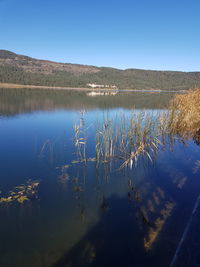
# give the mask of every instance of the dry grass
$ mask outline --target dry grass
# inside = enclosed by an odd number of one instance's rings
[[[171,134],[177,134],[182,136],[183,137],[195,137],[195,136],[200,134],[200,89],[195,89],[197,90],[191,90],[187,93],[186,94],[176,95],[172,102],[171,101],[170,108],[171,114],[169,118],[169,129]]]
[[[132,117],[123,115],[121,118],[112,119],[108,119],[100,123],[96,128],[96,136],[94,145],[95,157],[89,159],[86,152],[86,146],[87,142],[85,125],[83,117],[80,120],[79,124],[74,126],[75,145],[77,150],[77,158],[76,163],[80,162],[95,161],[97,166],[101,163],[108,163],[115,159],[121,160],[120,169],[126,167],[133,168],[141,157],[142,161],[146,158],[152,162],[156,156],[160,148],[165,146],[172,145],[177,136],[183,141],[187,138],[193,137],[197,143],[200,138],[200,88],[185,94],[177,95],[175,97],[171,102],[168,110],[166,110],[152,114],[145,111],[133,111]]]
[[[97,164],[102,163],[106,163],[110,162],[114,159],[118,159],[122,162],[120,168],[128,167],[132,168],[132,166],[136,165],[139,158],[143,157],[147,158],[152,162],[159,148],[163,144],[160,140],[160,131],[163,130],[163,123],[160,119],[159,123],[158,120],[159,114],[152,116],[154,115],[144,112],[146,111],[142,111],[138,113],[137,112],[133,113],[131,117],[127,117],[123,116],[121,118],[117,118],[117,120],[109,119],[98,125],[96,132],[96,140],[95,151],[96,157],[95,157]]]

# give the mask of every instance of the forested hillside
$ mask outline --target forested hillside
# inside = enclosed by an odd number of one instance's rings
[[[107,85],[115,85],[119,88],[124,89],[126,88],[131,89],[154,89],[177,90],[187,89],[196,87],[200,87],[200,72],[186,72],[164,71],[157,71],[133,69],[121,70],[112,68],[91,66],[66,63],[60,63],[49,61],[36,59],[29,57],[20,55],[4,50],[0,50],[0,82],[32,85],[56,86],[67,87],[88,87],[87,83],[93,83]]]

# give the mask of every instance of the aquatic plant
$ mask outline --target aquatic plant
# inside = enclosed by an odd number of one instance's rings
[[[76,161],[81,162],[86,162],[86,137],[85,135],[86,131],[85,126],[84,115],[85,111],[80,111],[81,116],[79,122],[79,123],[74,125],[74,141],[76,149],[76,152],[78,160]]]
[[[144,112],[140,112],[137,116],[137,114],[132,117],[130,123],[128,130],[125,132],[124,130],[124,134],[122,142],[125,143],[125,149],[121,150],[121,158],[124,162],[121,166],[121,168],[128,166],[132,168],[133,164],[137,164],[137,162],[140,156],[145,157],[152,161],[159,146],[163,144],[161,142],[158,138],[160,133],[156,120],[153,115]]]
[[[29,179],[26,183],[15,187],[12,191],[10,191],[4,196],[0,198],[0,203],[1,205],[14,202],[18,202],[18,203],[22,204],[26,201],[28,201],[32,199],[37,199],[38,197],[37,195],[38,191],[38,187],[40,183],[39,181]]]
[[[103,122],[102,125],[98,125],[96,132],[96,138],[95,151],[96,159],[97,163],[107,163],[112,160],[117,159],[123,161],[121,168],[128,166],[132,168],[133,164],[136,164],[140,156],[144,157],[145,155],[151,162],[158,148],[163,143],[159,140],[160,130],[157,121],[153,115],[142,111],[138,113],[133,111],[132,116],[127,118],[124,116],[121,117],[121,122],[120,124],[114,120],[110,119]]]
[[[87,140],[86,135],[87,128],[85,127],[84,114],[82,111],[79,123],[74,125],[74,136],[77,158],[71,162],[74,164],[84,162],[92,161],[96,162],[96,168],[100,164],[110,163],[114,160],[121,160],[120,169],[127,167],[131,168],[137,164],[140,157],[143,161],[146,157],[152,163],[160,147],[164,147],[164,145],[168,144],[172,147],[174,140],[178,135],[184,143],[185,137],[191,136],[197,140],[197,136],[200,136],[200,89],[196,89],[195,91],[190,91],[186,94],[176,95],[167,110],[152,113],[142,110],[141,111],[133,110],[131,116],[125,116],[123,113],[121,117],[113,119],[109,118],[97,123],[94,148],[95,156],[90,158],[87,156],[86,149]]]
[[[102,125],[98,127],[97,131],[96,132],[96,143],[95,147],[96,161],[98,162],[101,160],[102,163],[107,163],[110,158],[114,156],[114,148],[113,144],[114,140],[113,133],[113,128],[111,120],[107,119],[109,120],[104,121]]]

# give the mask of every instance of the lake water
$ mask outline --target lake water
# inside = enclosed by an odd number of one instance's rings
[[[0,187],[1,197],[8,197],[15,190],[16,186],[27,185],[27,181],[38,182],[36,195],[28,201],[21,203],[17,201],[6,203],[0,203],[0,267],[12,266],[28,267],[53,266],[117,266],[160,267],[171,266],[177,251],[179,255],[174,262],[174,266],[200,266],[199,248],[200,234],[199,224],[200,214],[198,199],[200,192],[200,148],[195,140],[189,140],[185,143],[177,139],[161,148],[153,163],[148,160],[141,161],[133,168],[120,169],[117,162],[96,166],[95,162],[90,162],[77,164],[73,163],[77,158],[74,140],[74,125],[80,123],[80,118],[84,117],[84,126],[86,130],[88,157],[93,158],[95,154],[94,147],[96,126],[106,120],[113,119],[120,125],[120,116],[128,117],[134,110],[144,110],[152,114],[159,112],[166,107],[173,95],[172,93],[158,93],[120,92],[113,96],[103,95],[93,97],[84,92],[8,89],[0,89]],[[184,240],[180,243],[182,236]]]

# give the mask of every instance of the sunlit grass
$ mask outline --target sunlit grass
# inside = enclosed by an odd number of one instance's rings
[[[170,121],[169,126],[171,135],[172,134],[176,134],[186,138],[190,137],[194,137],[200,135],[200,89],[195,89],[197,90],[190,90],[188,93],[184,94],[176,95],[174,99],[172,101],[169,108],[170,112]]]
[[[97,124],[95,128],[95,138],[93,147],[94,149],[94,157],[88,157],[87,152],[86,145],[88,141],[86,137],[87,136],[84,118],[82,116],[78,124],[77,122],[74,127],[74,142],[77,158],[71,163],[78,163],[82,162],[95,161],[97,167],[100,163],[105,164],[112,162],[114,160],[118,160],[120,164],[120,168],[129,167],[131,168],[136,165],[140,157],[146,157],[152,162],[159,148],[162,144],[161,137],[164,130],[164,124],[160,117],[160,113],[152,114],[145,111],[133,111],[131,117],[122,115],[116,119],[108,118]]]
[[[172,102],[169,104],[169,108],[167,110],[155,112],[153,113],[142,110],[141,111],[133,110],[132,115],[127,117],[123,114],[116,119],[108,118],[97,124],[94,146],[94,157],[90,158],[87,156],[86,147],[87,141],[85,123],[82,111],[79,123],[74,125],[74,136],[77,158],[73,163],[92,161],[96,161],[97,167],[99,163],[108,163],[116,159],[120,160],[120,168],[129,167],[131,168],[138,163],[139,158],[147,158],[152,162],[160,148],[166,145],[168,141],[172,142],[174,138],[178,136],[182,138],[190,136],[194,137],[195,135],[199,134],[200,128],[200,89],[196,89],[195,91],[190,91],[186,94],[176,95]]]

